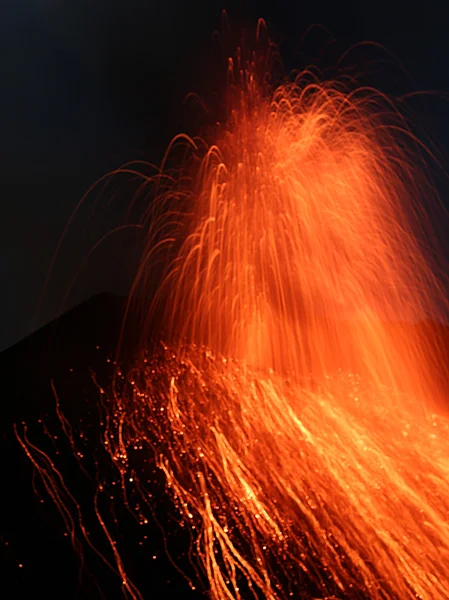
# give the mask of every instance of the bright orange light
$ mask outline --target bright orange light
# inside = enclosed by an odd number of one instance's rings
[[[447,421],[432,414],[435,386],[429,372],[435,350],[410,327],[391,327],[391,321],[416,321],[432,314],[432,302],[439,289],[413,232],[420,219],[419,196],[428,190],[405,142],[414,143],[402,120],[378,93],[363,88],[350,92],[339,82],[320,83],[308,71],[271,92],[261,82],[255,61],[230,63],[229,120],[218,128],[215,143],[208,148],[199,167],[189,172],[187,212],[156,221],[139,277],[144,281],[160,230],[176,221],[190,223],[187,237],[178,229],[167,243],[177,245],[177,253],[161,288],[161,297],[168,298],[165,310],[166,347],[161,356],[138,364],[129,382],[117,387],[105,437],[106,446],[126,482],[129,468],[128,449],[136,444],[154,453],[184,525],[190,529],[214,599],[301,597],[303,581],[312,581],[319,597],[420,598],[449,598],[449,462]],[[187,197],[181,178],[158,195],[161,203]],[[196,158],[201,142],[190,140]],[[147,502],[144,484],[138,487]]]
[[[430,348],[411,328],[392,328],[391,320],[421,320],[431,313],[431,297],[438,287],[412,232],[421,178],[400,140],[407,137],[405,126],[398,115],[381,112],[387,100],[369,89],[349,93],[339,82],[319,83],[307,73],[267,94],[258,82],[255,63],[230,65],[232,75],[230,118],[205,156],[195,181],[190,232],[166,278],[170,298],[166,311],[169,346],[165,359],[135,389],[134,395],[117,400],[128,415],[138,403],[146,415],[133,422],[125,439],[163,440],[163,446],[154,450],[185,524],[195,523],[196,545],[215,599],[246,597],[255,589],[266,598],[288,597],[289,582],[295,598],[301,588],[301,573],[308,572],[321,594],[361,594],[373,598],[448,598],[449,583],[446,566],[449,549],[449,487],[445,421],[441,425],[423,409],[431,404],[434,388],[429,372]],[[314,561],[323,565],[313,576]],[[118,451],[126,455],[126,443]]]

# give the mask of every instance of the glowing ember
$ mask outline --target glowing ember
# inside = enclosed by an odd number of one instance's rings
[[[431,414],[436,391],[429,371],[436,352],[410,328],[387,327],[388,320],[415,320],[429,317],[438,287],[413,232],[420,219],[416,196],[428,191],[406,149],[407,128],[391,108],[386,114],[386,99],[369,90],[347,91],[339,82],[321,84],[308,72],[272,91],[262,84],[260,65],[239,57],[230,63],[229,116],[197,167],[195,161],[205,143],[190,139],[193,156],[188,177],[158,193],[162,204],[188,198],[186,213],[157,215],[136,287],[147,280],[149,264],[163,232],[177,251],[159,294],[165,299],[165,351],[138,364],[130,377],[115,387],[103,442],[122,475],[123,491],[140,479],[127,454],[135,446],[155,455],[184,526],[189,529],[213,599],[302,597],[305,581],[314,585],[316,597],[449,598],[449,481],[448,422]],[[117,563],[127,592],[135,598],[139,593],[126,581],[125,568],[114,546]],[[189,233],[184,238],[173,222],[188,223]],[[150,502],[143,483],[138,487],[146,503]]]

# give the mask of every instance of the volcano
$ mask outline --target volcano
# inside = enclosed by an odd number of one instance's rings
[[[100,442],[102,411],[96,386],[110,387],[114,371],[113,362],[120,334],[127,299],[104,294],[92,298],[2,353],[0,360],[4,384],[3,423],[1,439],[2,470],[4,486],[1,498],[0,525],[1,572],[4,588],[14,590],[15,597],[28,597],[44,593],[46,598],[123,598],[119,575],[105,564],[106,559],[112,563],[111,550],[98,527],[93,501],[97,468],[101,462]],[[148,520],[144,535],[124,506],[116,517],[119,525],[115,534],[120,542],[128,574],[136,582],[143,597],[161,597],[167,594],[185,598],[202,596],[201,573],[195,573],[189,558],[190,538],[173,516],[173,505],[155,476],[153,494],[153,520]],[[73,493],[73,498],[64,498],[76,517],[78,506],[83,513],[83,522],[93,547],[84,542],[78,557],[70,538],[71,526],[75,537],[81,534],[75,517],[59,513],[46,484],[36,472],[17,439],[16,431],[22,435],[24,431],[32,444],[44,450],[62,473],[65,484]],[[61,429],[57,408],[72,423],[84,423],[83,471]],[[449,360],[449,327],[432,323],[407,325],[448,351],[442,362]],[[123,346],[123,354],[132,362],[134,341],[127,339]],[[308,591],[304,581],[304,597],[311,597]],[[196,583],[194,591],[187,578]],[[180,573],[179,566],[187,577]]]

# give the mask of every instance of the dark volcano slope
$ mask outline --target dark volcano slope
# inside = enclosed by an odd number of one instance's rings
[[[101,419],[100,394],[93,380],[106,389],[111,385],[113,366],[106,359],[115,355],[125,308],[125,300],[111,295],[99,295],[77,307],[0,355],[0,366],[3,386],[0,446],[2,485],[0,505],[0,548],[1,598],[32,598],[36,596],[48,599],[122,598],[120,579],[84,541],[82,548],[83,561],[78,557],[71,544],[63,518],[18,441],[14,429],[23,437],[25,425],[29,441],[46,453],[63,476],[65,484],[82,510],[84,526],[93,545],[113,564],[113,554],[95,516],[94,507],[97,473],[103,469],[107,478],[111,467],[101,443]],[[144,598],[173,596],[183,598],[194,596],[186,580],[171,563],[164,550],[167,544],[172,556],[182,564],[190,544],[171,518],[172,508],[155,476],[154,496],[158,519],[147,524],[144,532],[120,501],[110,508],[103,502],[102,514],[121,525],[113,532],[124,556],[129,576],[136,581]],[[72,425],[83,455],[83,461],[76,460],[73,449],[63,432],[56,411],[56,402],[51,382],[57,391],[62,411]],[[76,535],[80,534],[76,505],[66,493],[61,499],[71,511]],[[123,344],[123,353],[131,361],[133,343],[129,338]],[[80,423],[83,438],[80,442],[77,429]],[[50,466],[37,454],[40,465]],[[161,526],[167,534],[162,535]]]

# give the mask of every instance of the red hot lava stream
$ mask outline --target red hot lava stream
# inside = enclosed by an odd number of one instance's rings
[[[410,327],[392,329],[387,322],[419,320],[432,314],[432,302],[440,291],[412,228],[420,218],[418,197],[428,191],[408,148],[416,142],[408,135],[403,121],[377,92],[365,89],[350,91],[338,81],[321,83],[309,71],[273,90],[260,83],[255,62],[238,57],[229,65],[229,119],[217,128],[215,141],[204,153],[201,164],[159,193],[160,205],[182,196],[185,204],[184,180],[188,180],[188,235],[179,242],[182,230],[166,238],[177,243],[177,251],[161,289],[169,299],[165,307],[165,339],[161,356],[145,358],[111,395],[111,414],[103,441],[126,482],[131,469],[128,451],[136,445],[155,455],[184,527],[190,528],[195,549],[213,599],[304,597],[303,580],[312,581],[321,597],[449,599],[449,457],[446,418],[434,416],[435,385],[430,372],[436,351]],[[152,235],[136,286],[144,280],[157,235]],[[137,598],[139,594],[127,581],[125,567],[116,553],[125,593]],[[196,157],[204,142],[183,138]],[[149,502],[141,474],[140,494]]]

